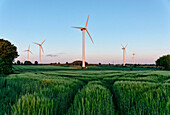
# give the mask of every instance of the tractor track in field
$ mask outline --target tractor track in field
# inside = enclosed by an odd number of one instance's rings
[[[62,114],[67,115],[68,110],[70,109],[74,101],[75,97],[78,93],[80,91],[89,83],[87,82],[82,81],[83,82],[83,86],[78,89],[77,90],[75,94],[73,95],[71,100],[69,104],[67,109],[66,110],[66,111]],[[78,80],[80,81],[82,80]]]

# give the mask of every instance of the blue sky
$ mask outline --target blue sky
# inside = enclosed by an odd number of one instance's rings
[[[78,0],[0,0],[0,37],[9,40],[18,47],[19,56],[16,60],[26,61],[26,53],[22,50],[26,50],[30,43],[33,55],[30,55],[30,60],[33,62],[38,59],[38,47],[31,42],[37,42],[39,43],[45,40],[47,41],[43,44],[44,52],[42,55],[42,63],[58,62],[65,63],[66,61],[71,62],[75,60],[81,60],[82,56],[82,31],[70,27],[74,26],[84,26],[89,13],[89,22],[87,28],[91,35],[94,41],[94,45],[86,33],[85,37],[86,41],[85,45],[86,47],[86,60],[90,63],[122,63],[122,55],[123,53],[120,44],[126,45],[128,43],[126,51],[126,63],[132,63],[132,54],[134,50],[136,54],[136,63],[154,63],[159,56],[170,54],[170,0],[88,0],[84,1]]]

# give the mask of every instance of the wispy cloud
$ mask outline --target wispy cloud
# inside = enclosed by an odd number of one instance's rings
[[[66,53],[61,53],[63,52],[59,53],[58,54],[58,55],[62,55]]]
[[[57,57],[59,55],[50,54],[45,55],[48,57]]]
[[[44,55],[47,57],[59,57],[61,55],[66,54],[64,53],[60,52],[62,53],[50,54]]]

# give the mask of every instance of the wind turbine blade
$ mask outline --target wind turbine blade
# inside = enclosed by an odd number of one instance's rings
[[[43,47],[41,45],[42,52],[44,53]]]
[[[83,29],[85,28],[82,27],[73,27],[71,28]]]
[[[34,44],[39,45],[40,45],[40,44],[33,42]]]
[[[24,52],[28,51],[26,50],[22,51]]]
[[[33,54],[30,50],[28,51],[32,54]]]
[[[93,40],[90,35],[87,29],[86,30],[86,31],[88,34],[93,44],[94,44]]]
[[[89,18],[89,14],[88,16],[85,27],[87,27],[88,22]]]
[[[128,44],[124,47],[126,48]]]
[[[45,40],[40,44],[42,45],[46,40]]]
[[[121,44],[121,45],[123,48],[125,47]]]
[[[30,45],[29,44],[28,51],[30,49]]]

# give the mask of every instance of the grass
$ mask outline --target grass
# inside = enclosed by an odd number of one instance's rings
[[[53,66],[33,65],[29,66],[21,65],[15,65],[14,68],[15,73],[10,75],[0,77],[0,115],[9,114],[19,115],[32,114],[36,115],[61,114],[70,114],[68,115],[77,114],[75,115],[84,114],[88,115],[91,114],[96,115],[127,114],[131,115],[136,114],[158,114],[163,115],[170,114],[170,71],[158,71],[153,69],[141,68],[135,68],[136,71],[129,71],[129,68],[122,67],[102,67],[98,66],[92,67],[92,66],[87,69],[83,70],[78,67],[74,66]]]

